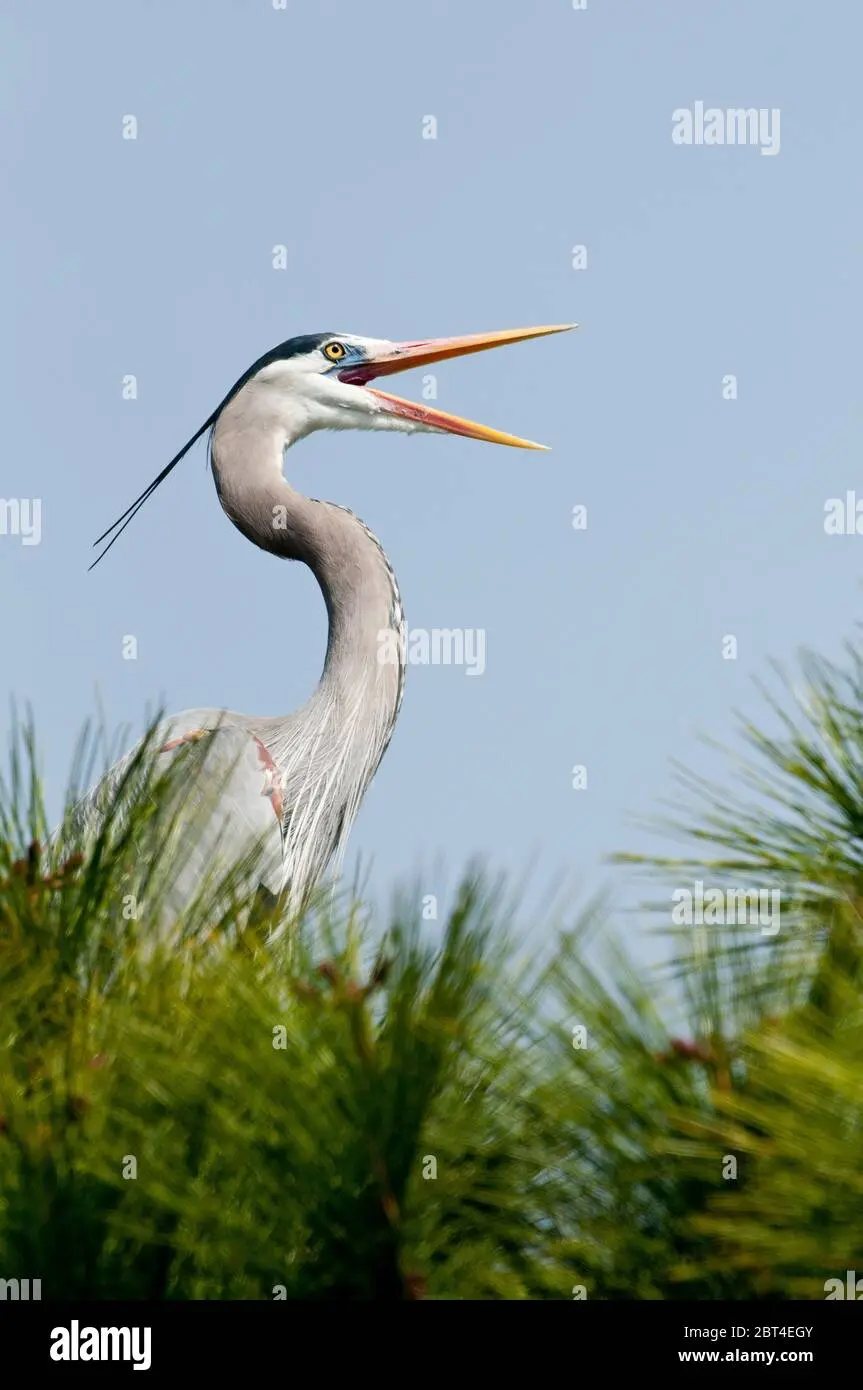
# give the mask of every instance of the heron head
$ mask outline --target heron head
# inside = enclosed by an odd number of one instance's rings
[[[420,432],[444,433],[527,449],[542,449],[546,447],[368,386],[376,378],[500,346],[564,331],[577,326],[571,324],[509,330],[456,337],[397,342],[336,333],[317,334],[291,338],[257,360],[238,380],[212,414],[136,500],[94,544],[98,545],[112,536],[90,569],[101,560],[149,497],[207,430],[215,428],[232,411],[277,423],[291,443],[318,429],[388,429],[407,433]]]
[[[280,403],[291,418],[294,439],[318,429],[346,428],[445,433],[522,448],[541,449],[547,447],[450,415],[427,404],[410,401],[368,386],[373,379],[519,341],[564,331],[576,325],[557,325],[454,337],[401,342],[337,333],[318,334],[289,340],[258,361],[242,382],[242,387],[277,393]]]

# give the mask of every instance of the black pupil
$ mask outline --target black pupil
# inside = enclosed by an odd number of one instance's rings
[[[330,349],[331,355],[339,357],[342,355],[343,350],[340,345],[336,344],[332,344]]]

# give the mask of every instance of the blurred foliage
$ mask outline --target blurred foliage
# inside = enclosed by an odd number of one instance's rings
[[[83,832],[73,804],[93,772],[93,743],[83,739],[62,831],[52,838],[45,818],[31,727],[16,727],[0,800],[0,1277],[41,1278],[46,1298],[537,1299],[757,1299],[824,1298],[824,1281],[863,1268],[863,1013],[860,1000],[863,803],[863,663],[851,650],[844,671],[807,656],[802,687],[771,707],[778,735],[743,726],[751,750],[722,789],[682,775],[695,800],[673,826],[698,846],[691,858],[637,860],[666,884],[778,889],[783,913],[776,936],[751,925],[673,926],[670,897],[650,903],[674,946],[670,969],[646,972],[613,934],[598,904],[570,925],[545,924],[550,959],[523,964],[516,905],[507,884],[471,867],[437,922],[423,919],[425,884],[406,889],[382,922],[354,897],[321,896],[288,930],[245,889],[255,859],[208,883],[180,919],[165,919],[173,871],[184,853],[183,800],[146,743],[96,830]]]

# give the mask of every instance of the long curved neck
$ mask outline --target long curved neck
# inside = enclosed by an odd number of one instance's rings
[[[389,743],[400,708],[404,683],[404,617],[396,578],[380,543],[354,513],[334,504],[310,499],[292,489],[281,474],[284,451],[296,436],[285,419],[249,419],[239,396],[218,420],[212,439],[211,461],[220,503],[237,528],[256,545],[282,558],[302,561],[312,570],[321,588],[329,619],[327,652],[319,685],[306,705],[291,715],[250,720],[284,776],[286,876],[299,885],[320,875],[332,853],[341,851],[363,795]]]
[[[282,425],[230,428],[230,421],[220,421],[213,436],[211,456],[216,487],[223,509],[242,533],[256,545],[282,558],[304,562],[314,573],[325,600],[330,624],[327,651],[318,693],[348,699],[360,683],[378,685],[381,667],[392,666],[403,675],[402,664],[385,658],[392,646],[388,634],[400,635],[404,620],[396,577],[379,541],[357,516],[337,504],[310,499],[295,491],[281,475],[283,452],[290,442]]]

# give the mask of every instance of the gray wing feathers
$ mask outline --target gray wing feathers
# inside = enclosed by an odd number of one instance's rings
[[[195,826],[195,834],[183,838],[183,863],[177,875],[168,906],[178,912],[195,896],[203,882],[221,869],[224,873],[260,845],[263,851],[257,881],[275,895],[280,890],[283,854],[280,793],[277,772],[265,747],[246,726],[231,722],[233,717],[212,709],[188,710],[165,721],[156,732],[153,755],[165,772],[189,743],[203,739],[204,761],[199,776],[190,776],[187,784],[178,767],[178,793],[183,799],[183,817]],[[106,806],[112,802],[136,750],[131,752],[111,768],[75,811],[75,825],[85,831],[98,825]]]

